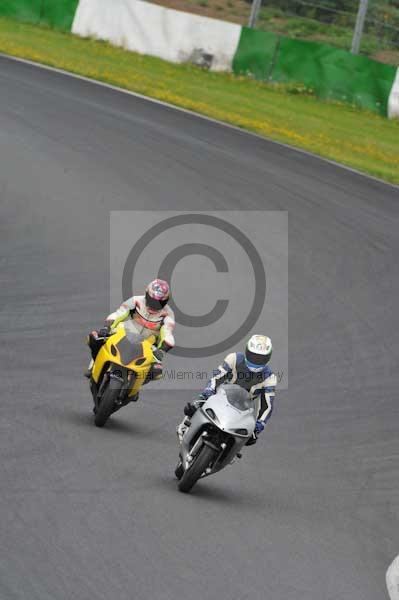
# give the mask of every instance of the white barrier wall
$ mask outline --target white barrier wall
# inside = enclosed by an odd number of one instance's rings
[[[232,61],[237,49],[241,32],[241,26],[213,19],[169,9],[140,0],[80,0],[73,23],[72,32],[85,37],[93,37],[111,42],[113,44],[138,53],[155,56],[171,62],[179,63],[189,61],[195,51],[201,50],[213,56],[211,70],[230,71],[232,67]]]
[[[389,97],[388,104],[388,118],[399,118],[399,69],[398,67],[395,80],[392,87]]]
[[[392,563],[388,569],[386,575],[386,581],[389,594],[391,600],[399,600],[399,556],[397,556]],[[396,79],[398,80],[398,75]]]

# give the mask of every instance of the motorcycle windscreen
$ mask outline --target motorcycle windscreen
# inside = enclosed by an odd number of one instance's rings
[[[254,403],[249,394],[245,389],[236,384],[225,384],[219,387],[218,392],[224,393],[228,401],[232,406],[241,411],[246,411],[254,407]]]
[[[127,332],[125,336],[116,344],[117,349],[120,355],[121,361],[125,366],[131,363],[131,362],[140,358],[144,358],[144,353],[143,342],[145,338],[137,333]]]

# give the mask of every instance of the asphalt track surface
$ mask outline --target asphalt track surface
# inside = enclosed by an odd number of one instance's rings
[[[246,600],[376,600],[386,597],[385,572],[399,548],[398,390],[399,204],[398,189],[273,143],[180,112],[81,81],[0,58],[1,331],[1,392],[0,599],[5,600],[168,600],[199,599]],[[172,472],[176,455],[174,428],[186,396],[145,390],[142,403],[117,414],[108,428],[98,431],[92,424],[87,383],[81,376],[88,357],[81,338],[108,309],[108,222],[110,209],[280,209],[289,210],[289,314],[290,390],[280,394],[268,431],[239,464],[199,484],[191,496],[178,494]]]

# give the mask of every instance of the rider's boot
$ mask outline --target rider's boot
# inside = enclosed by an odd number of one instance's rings
[[[91,359],[87,370],[85,371],[84,376],[89,379],[91,378],[92,369],[94,364],[94,360],[92,359]]]
[[[245,445],[247,446],[254,445],[257,441],[258,438],[256,433],[254,432],[250,438],[247,441]]]

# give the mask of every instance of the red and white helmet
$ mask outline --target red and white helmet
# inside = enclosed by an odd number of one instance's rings
[[[156,279],[147,285],[145,296],[145,300],[147,309],[151,311],[159,311],[168,303],[170,294],[170,289],[168,283],[165,281],[160,279]]]

